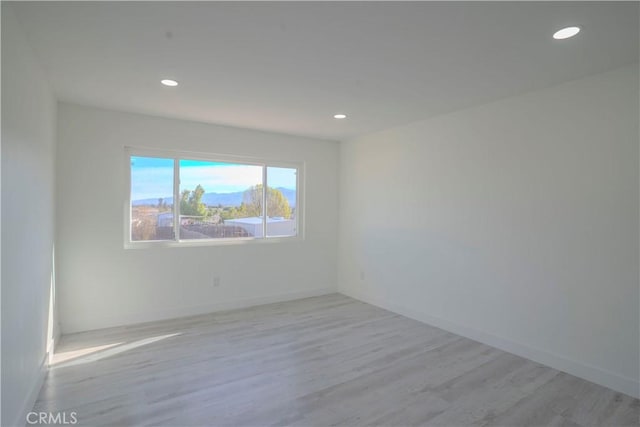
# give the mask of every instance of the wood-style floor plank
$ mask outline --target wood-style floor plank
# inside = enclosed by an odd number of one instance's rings
[[[640,402],[636,399],[502,351],[337,294],[218,313],[64,336],[59,346],[34,411],[77,412],[78,425],[89,426],[404,426],[640,426]]]

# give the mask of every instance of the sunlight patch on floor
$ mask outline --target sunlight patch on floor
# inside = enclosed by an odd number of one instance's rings
[[[126,343],[122,342],[93,347],[67,352],[61,353],[54,355],[53,360],[50,366],[51,369],[56,369],[94,362],[109,357],[125,352],[129,350],[150,344],[162,340],[176,336],[182,333],[173,333],[144,339]]]

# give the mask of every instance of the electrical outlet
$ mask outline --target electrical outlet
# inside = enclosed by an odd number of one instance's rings
[[[213,286],[216,287],[220,286],[221,282],[220,276],[214,276],[213,279]]]

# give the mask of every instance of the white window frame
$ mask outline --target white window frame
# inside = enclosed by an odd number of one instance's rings
[[[277,243],[299,241],[304,240],[304,178],[305,162],[287,161],[224,154],[204,153],[126,146],[125,150],[125,171],[124,230],[124,249],[134,249],[168,247],[217,246],[224,245]],[[180,239],[179,233],[180,217],[179,211],[180,189],[180,179],[179,166],[180,160],[196,160],[261,166],[263,171],[262,178],[263,182],[263,220],[266,214],[266,209],[267,173],[267,167],[296,168],[296,215],[295,236],[266,236],[267,221],[263,221],[263,237],[246,237],[199,239]],[[166,158],[174,160],[173,200],[174,234],[174,240],[158,240],[136,241],[131,240],[131,156]]]

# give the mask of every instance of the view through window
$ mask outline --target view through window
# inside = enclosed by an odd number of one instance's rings
[[[130,160],[131,168],[131,241],[168,240],[174,240],[175,236],[174,232],[173,211],[174,159],[131,156]]]
[[[221,161],[182,158],[130,155],[130,241],[183,241],[249,238],[289,237],[298,235],[298,167],[289,167]],[[178,203],[173,202],[176,194]]]

